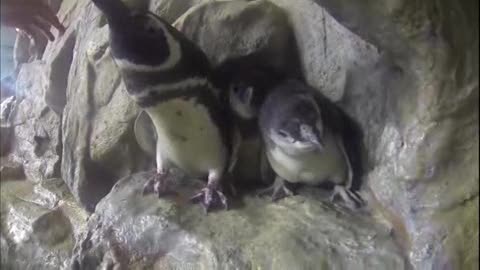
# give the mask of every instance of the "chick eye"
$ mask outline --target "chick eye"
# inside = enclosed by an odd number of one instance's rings
[[[288,133],[282,130],[278,131],[278,133],[281,137],[286,138],[288,137]]]
[[[146,32],[150,34],[154,34],[156,33],[156,29],[152,26],[148,26],[146,29]]]
[[[239,94],[241,90],[241,87],[238,85],[234,85],[232,88],[232,89],[235,94]]]

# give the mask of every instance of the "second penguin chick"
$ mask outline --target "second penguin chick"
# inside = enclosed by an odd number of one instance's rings
[[[299,81],[291,80],[275,88],[267,97],[261,108],[259,118],[260,129],[266,145],[266,154],[270,164],[277,175],[275,183],[271,189],[274,200],[293,194],[292,190],[288,187],[289,183],[293,184],[320,185],[333,184],[334,191],[331,197],[332,201],[339,194],[349,208],[357,208],[363,204],[363,200],[356,192],[352,190],[353,172],[349,157],[346,152],[342,133],[344,119],[342,113],[334,104],[310,87]]]
[[[259,65],[255,60],[257,55],[250,55],[227,60],[221,64],[216,68],[214,73],[216,82],[219,88],[228,89],[228,94],[224,102],[229,104],[233,120],[238,128],[241,139],[238,149],[236,162],[232,174],[235,181],[235,186],[241,189],[256,187],[260,185],[270,185],[273,181],[273,173],[269,165],[263,149],[263,141],[261,137],[258,125],[258,111],[266,96],[269,90],[282,81],[285,77],[283,72],[267,65]]]

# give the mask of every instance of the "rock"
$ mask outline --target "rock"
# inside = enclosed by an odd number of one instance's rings
[[[10,97],[3,100],[0,106],[0,135],[1,133],[0,140],[0,156],[5,156],[10,152],[12,144],[12,135],[14,128],[12,124],[11,116],[15,106],[15,96]]]
[[[214,0],[163,0],[161,1],[150,1],[150,5],[149,10],[160,16],[168,22],[173,23],[181,16],[191,8],[198,5],[209,2],[211,2]]]
[[[62,128],[63,136],[62,177],[67,183],[74,196],[86,209],[93,211],[96,203],[108,193],[110,189],[117,180],[133,172],[153,168],[154,160],[142,152],[136,142],[133,130],[134,122],[139,110],[137,106],[127,94],[116,67],[109,53],[108,42],[108,27],[104,24],[99,12],[93,5],[89,4],[81,12],[76,23],[76,42],[67,87],[67,93],[68,101],[63,111],[63,119]]]
[[[35,53],[30,39],[26,34],[20,33],[21,34],[17,34],[15,42],[13,55],[14,61],[14,66],[16,70],[19,70],[23,64],[33,61],[35,57]]]
[[[12,158],[14,161],[23,165],[27,179],[37,182],[41,180],[60,176],[61,142],[60,125],[61,121],[59,116],[54,113],[46,104],[43,99],[45,80],[45,63],[40,61],[36,61],[24,65],[18,76],[16,84],[17,93],[15,109],[14,113],[11,117],[12,124],[15,128],[13,133],[14,139],[11,152]]]
[[[118,267],[126,269],[175,269],[183,268],[204,269],[309,269],[317,268],[336,269],[408,269],[404,259],[388,232],[365,217],[337,208],[314,198],[314,195],[296,196],[277,203],[272,203],[266,200],[246,197],[238,208],[205,215],[199,205],[192,208],[186,200],[194,185],[187,185],[179,197],[173,200],[159,199],[155,196],[142,196],[142,188],[146,181],[146,174],[137,174],[119,181],[108,195],[98,204],[95,212],[88,221],[88,229],[76,245],[73,265],[79,269],[103,269],[102,267]]]
[[[86,221],[86,213],[76,205],[61,179],[52,179],[39,184],[34,185],[30,182],[24,181],[1,181],[1,222],[6,225],[1,227],[2,268],[11,269],[68,269],[68,263],[77,235]]]
[[[6,157],[2,157],[1,159],[0,157],[0,180],[4,181],[8,179],[9,180],[24,180],[25,178],[25,174],[23,165],[20,163],[15,162]]]
[[[478,269],[478,216],[473,213],[478,211],[479,176],[478,171],[478,144],[478,1],[444,2],[427,1],[419,6],[402,1],[373,1],[366,4],[348,0],[342,1],[316,0],[340,22],[383,51],[384,57],[372,65],[348,70],[343,106],[359,121],[364,129],[370,164],[372,169],[368,177],[368,185],[391,221],[397,235],[405,235],[405,248],[415,269]]]
[[[45,93],[45,101],[53,111],[60,115],[62,114],[67,101],[66,98],[67,86],[69,73],[72,62],[74,52],[74,48],[76,39],[74,28],[69,28],[65,34],[56,42],[56,46],[49,46],[45,52],[45,59],[47,59],[47,64],[46,77],[48,78],[46,90],[48,89]]]
[[[2,102],[6,99],[10,97],[15,96],[15,80],[12,75],[8,76],[7,76],[1,79],[0,98],[0,102]]]
[[[301,0],[297,1],[281,0],[272,0],[272,2],[280,7],[286,12],[294,30],[296,41],[305,78],[308,83],[318,89],[325,95],[334,101],[340,101],[343,97],[347,79],[347,74],[350,69],[359,66],[364,66],[376,62],[379,56],[376,48],[340,24],[327,12],[320,6],[311,0]]]
[[[295,72],[299,69],[293,35],[288,19],[282,10],[268,1],[212,1],[192,8],[175,22],[174,26],[201,47],[209,58],[213,65],[217,65],[227,59],[253,54],[257,54],[255,61],[268,63],[275,67]]]

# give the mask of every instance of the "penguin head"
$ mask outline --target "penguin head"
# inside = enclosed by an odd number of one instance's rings
[[[269,92],[276,85],[280,83],[285,77],[284,72],[269,66],[259,65],[257,59],[256,55],[249,55],[238,58],[231,59],[226,61],[219,66],[214,73],[224,85],[220,86],[228,88],[228,99],[230,107],[235,115],[244,120],[252,120],[257,118],[259,113],[260,108]]]
[[[229,93],[229,100],[230,106],[235,114],[239,117],[245,120],[252,120],[257,116],[258,112],[258,96],[255,95],[258,93],[254,93],[257,89],[254,88],[254,86],[244,82],[236,82],[230,85],[228,93]]]
[[[303,152],[323,149],[324,145],[322,141],[323,131],[323,124],[319,107],[315,101],[314,97],[306,93],[287,94],[277,97],[276,103],[267,102],[265,105],[270,112],[266,119],[261,119],[261,125],[263,125],[264,132],[275,145],[289,152]]]
[[[113,58],[118,63],[128,64],[143,67],[153,67],[160,66],[169,60],[172,48],[172,43],[176,42],[170,34],[168,30],[169,24],[159,17],[145,9],[130,9],[120,0],[92,0],[95,5],[99,8],[106,18],[110,29],[110,45]]]

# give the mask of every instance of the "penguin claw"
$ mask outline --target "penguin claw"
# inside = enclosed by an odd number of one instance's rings
[[[266,196],[270,196],[272,201],[274,202],[278,201],[287,197],[294,196],[295,194],[291,189],[284,185],[275,185],[275,184],[265,189],[261,190],[257,193],[257,196],[261,197]]]
[[[171,184],[167,173],[160,173],[156,172],[155,175],[148,180],[143,189],[143,196],[153,193],[157,194],[159,198],[163,196],[176,194],[171,188],[170,186]]]
[[[200,203],[203,207],[206,214],[212,209],[222,208],[226,210],[228,210],[228,205],[226,196],[220,191],[212,187],[208,186],[204,188],[198,193],[189,199],[194,203]]]
[[[339,196],[343,200],[346,207],[352,210],[355,210],[362,207],[366,204],[364,199],[355,191],[350,190],[342,186],[335,186],[334,190],[331,196],[330,197],[330,202],[334,203],[335,199]]]

